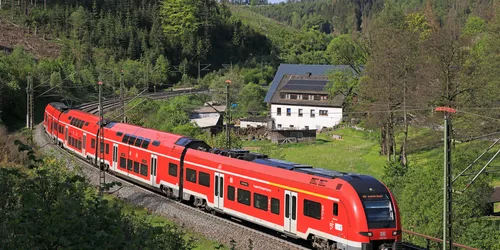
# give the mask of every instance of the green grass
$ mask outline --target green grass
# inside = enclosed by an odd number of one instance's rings
[[[137,217],[147,217],[149,223],[153,226],[157,226],[174,225],[175,223],[168,219],[164,217],[153,214],[148,213],[147,209],[143,207],[133,205],[125,202],[112,195],[106,195],[104,199],[108,200],[111,204],[115,203],[119,203],[122,207],[122,213],[126,215],[134,213]],[[208,239],[196,232],[188,231],[186,235],[186,240],[190,238],[195,239],[195,250],[217,249],[221,249],[223,250],[228,248],[217,242]]]
[[[380,147],[377,141],[369,137],[374,135],[373,133],[358,131],[351,129],[341,129],[325,134],[319,134],[315,143],[304,143],[280,145],[285,155],[285,160],[303,164],[307,164],[318,167],[340,171],[350,172],[371,175],[379,179],[382,175],[386,157],[379,155]],[[272,143],[268,141],[245,141],[243,147],[261,147]],[[341,135],[343,140],[331,140],[331,134]]]

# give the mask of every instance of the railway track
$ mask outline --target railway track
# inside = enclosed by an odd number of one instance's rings
[[[230,218],[224,215],[215,215],[191,206],[166,197],[160,193],[146,188],[118,177],[106,172],[106,180],[122,182],[122,186],[113,188],[110,192],[115,194],[120,198],[128,202],[145,207],[150,211],[168,217],[179,224],[186,225],[188,229],[201,233],[206,237],[222,243],[227,246],[231,245],[231,238],[235,243],[238,249],[249,249],[250,243],[254,249],[312,249],[309,242],[301,240],[289,239],[284,239],[274,231],[249,223]],[[69,167],[75,163],[82,167],[83,174],[95,185],[99,185],[99,169],[95,167],[84,159],[61,148],[51,143],[49,136],[43,131],[43,123],[37,126],[36,139],[40,145],[49,145],[62,159],[66,159]],[[161,93],[148,97],[155,99],[168,98],[184,94],[206,92],[207,90],[184,90],[180,91]],[[90,103],[79,106],[80,109],[97,112],[97,103]],[[103,105],[103,110],[108,110],[120,104],[118,100],[111,100]]]

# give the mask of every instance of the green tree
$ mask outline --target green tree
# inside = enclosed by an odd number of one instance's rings
[[[244,86],[241,90],[239,94],[238,103],[238,108],[243,114],[241,115],[251,114],[255,116],[257,113],[266,109],[264,99],[266,92],[262,87],[258,85],[253,83],[249,83]]]

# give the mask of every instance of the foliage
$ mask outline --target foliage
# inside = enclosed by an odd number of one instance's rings
[[[105,249],[117,249],[157,248],[159,245],[166,249],[193,249],[192,241],[184,239],[185,232],[174,226],[168,225],[160,227],[151,226],[143,219],[132,215],[122,215],[120,206],[116,204],[112,206],[93,189],[85,179],[65,169],[64,164],[50,157],[46,157],[34,168],[24,172],[18,169],[0,167],[0,190],[3,194],[0,198],[0,248],[6,249],[56,248]]]
[[[227,147],[227,135],[226,131],[224,131],[216,135],[211,135],[207,133],[197,137],[197,138],[202,140],[204,141],[213,148],[217,148],[226,149]],[[231,149],[238,149],[242,147],[242,141],[232,130],[230,134],[231,144]]]
[[[392,188],[397,195],[400,210],[402,214],[402,221],[405,228],[424,234],[430,235],[438,238],[442,236],[442,212],[443,193],[442,189],[443,181],[443,170],[442,154],[433,157],[424,165],[414,165],[408,169],[407,173],[403,175],[395,174],[391,177],[387,174],[386,177],[392,180],[388,183],[404,183],[404,185],[397,185]],[[482,225],[486,227],[490,223],[482,218],[486,211],[486,202],[492,193],[492,189],[489,185],[489,179],[483,174],[469,189],[462,194],[453,194],[453,218],[465,218],[463,219],[455,219],[453,224],[455,241],[464,244],[473,242],[481,248],[489,248],[490,239],[487,237],[474,237],[474,240],[467,237],[478,232],[478,225]],[[454,164],[454,173],[458,173],[477,157],[480,151],[468,148],[460,149],[456,149],[452,156]],[[465,179],[459,179],[454,183],[455,189],[465,186]],[[490,237],[494,238],[498,238],[498,233],[494,231],[489,231]],[[476,226],[470,227],[471,224]]]

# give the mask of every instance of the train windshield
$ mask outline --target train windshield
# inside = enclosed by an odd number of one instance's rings
[[[361,196],[365,210],[369,226],[369,228],[386,228],[395,226],[394,212],[393,208],[389,195],[385,194],[379,195],[363,195]]]

